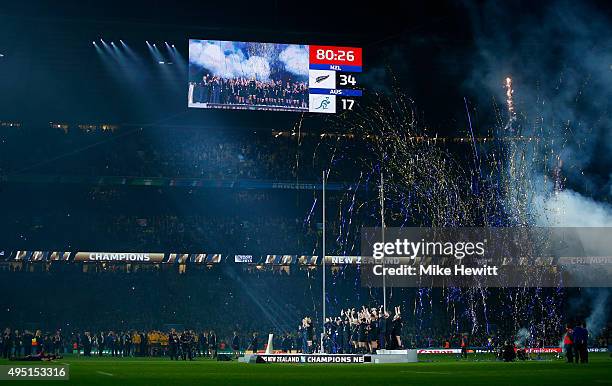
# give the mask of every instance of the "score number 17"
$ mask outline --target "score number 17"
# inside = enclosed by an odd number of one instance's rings
[[[343,99],[345,98],[341,99],[342,107],[343,110],[352,110],[355,102],[355,100],[351,99]]]

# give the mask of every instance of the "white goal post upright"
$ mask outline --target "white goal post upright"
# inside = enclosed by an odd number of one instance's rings
[[[322,172],[322,328],[320,336],[320,352],[324,354],[324,337],[325,331],[326,309],[326,173],[324,169]]]
[[[268,342],[266,348],[265,354],[272,354],[274,349],[273,346],[273,340],[274,334],[270,333],[268,336]]]
[[[384,246],[385,238],[385,230],[384,207],[384,182],[382,170],[381,169],[380,180],[380,196],[381,218],[381,241]],[[383,252],[382,266],[383,268],[382,282],[383,286],[383,311],[386,312],[387,310],[387,301],[386,278],[386,272],[384,268],[385,264],[385,257]]]

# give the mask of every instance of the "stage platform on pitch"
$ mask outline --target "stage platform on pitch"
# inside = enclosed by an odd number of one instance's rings
[[[376,354],[323,354],[319,353],[311,354],[297,354],[277,353],[269,354],[263,353],[251,354],[247,354],[239,358],[239,362],[250,363],[276,363],[313,364],[360,364],[373,363],[377,364],[388,363],[409,363],[418,361],[416,350],[378,350]]]
[[[386,350],[377,350],[376,355],[372,355],[372,361],[375,363],[411,363],[418,362],[417,351],[416,349],[390,350]]]

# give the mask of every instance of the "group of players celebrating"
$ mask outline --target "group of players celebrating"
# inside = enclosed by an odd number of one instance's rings
[[[393,316],[381,306],[368,309],[364,305],[359,311],[354,308],[342,310],[339,316],[325,319],[324,332],[322,341],[324,352],[332,354],[344,354],[375,353],[377,349],[399,349],[403,348],[401,337],[402,321],[400,307],[395,307]],[[310,318],[306,317],[302,320],[299,330],[302,337],[302,353],[312,353],[316,351],[315,329]]]
[[[304,109],[308,107],[308,85],[304,82],[284,82],[280,80],[272,80],[262,81],[254,79],[240,78],[227,79],[206,74],[201,81],[192,83],[190,87],[190,103],[205,103],[225,105],[252,105]]]

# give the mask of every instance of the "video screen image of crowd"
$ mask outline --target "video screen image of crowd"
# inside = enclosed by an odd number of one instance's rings
[[[223,78],[207,74],[198,82],[191,82],[189,88],[189,105],[195,107],[203,105],[208,106],[235,108],[276,108],[294,110],[308,110],[308,87],[305,82],[295,81],[270,80],[264,81],[240,77],[231,79]]]

